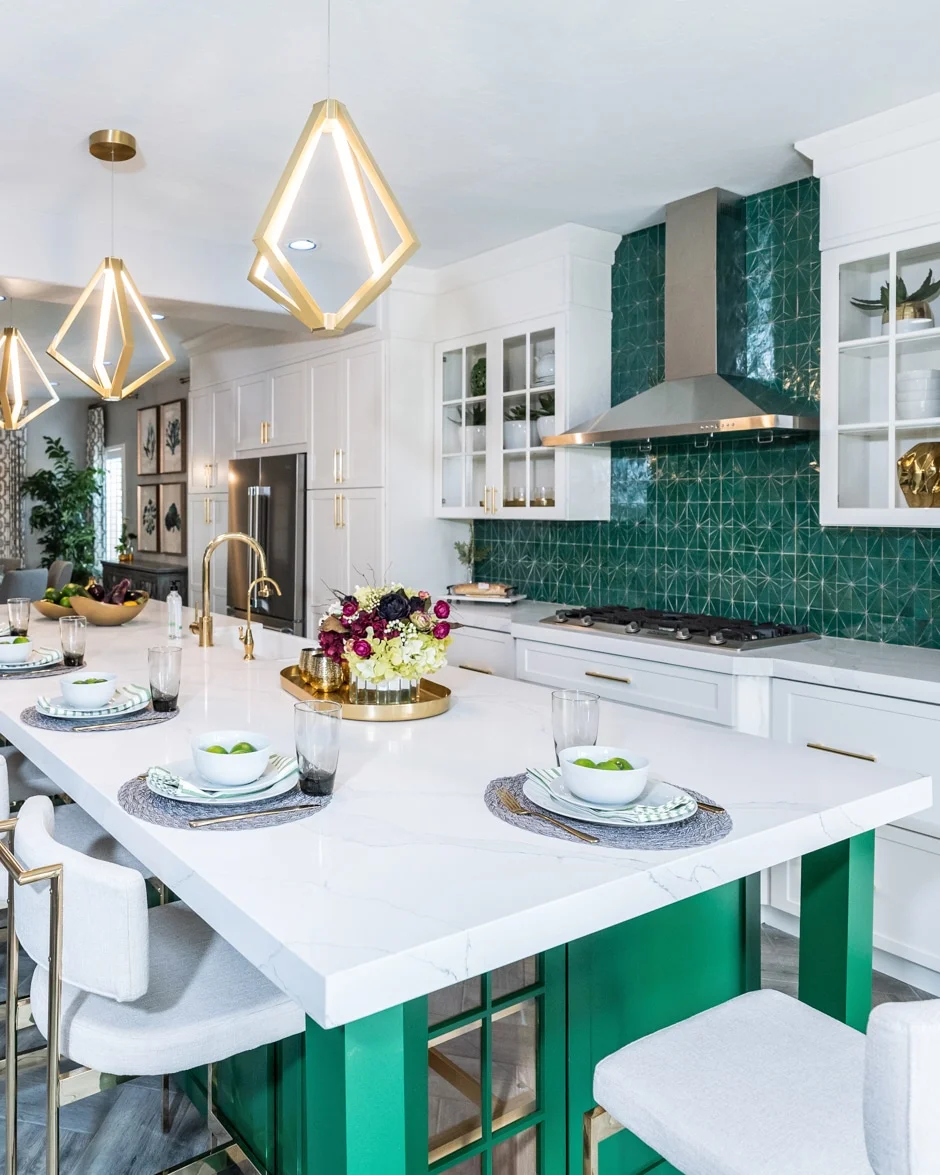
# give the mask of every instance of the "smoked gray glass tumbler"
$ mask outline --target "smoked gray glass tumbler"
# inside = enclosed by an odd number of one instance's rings
[[[181,647],[174,645],[156,646],[149,649],[148,656],[150,683],[153,710],[157,712],[171,712],[176,710],[180,688],[181,668]]]
[[[594,746],[597,740],[599,720],[599,695],[584,691],[569,689],[552,692],[552,729],[557,760],[560,751],[573,746]]]
[[[320,699],[296,703],[294,709],[295,743],[298,762],[299,786],[304,793],[311,796],[324,797],[332,795],[338,761],[342,711],[341,703]]]

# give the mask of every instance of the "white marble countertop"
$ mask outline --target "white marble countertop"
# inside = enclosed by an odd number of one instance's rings
[[[912,771],[817,755],[797,747],[705,727],[621,705],[602,703],[600,740],[642,747],[665,778],[700,789],[730,809],[735,830],[720,843],[691,850],[635,852],[569,844],[514,829],[491,816],[481,800],[488,780],[552,761],[549,689],[448,668],[440,676],[454,691],[453,708],[442,717],[415,723],[345,724],[336,795],[330,807],[315,817],[279,828],[221,833],[162,829],[130,817],[115,801],[121,783],[152,765],[185,756],[193,735],[220,726],[263,730],[284,750],[292,749],[292,698],[279,688],[278,671],[305,642],[259,631],[257,654],[285,658],[244,663],[232,629],[218,629],[219,647],[201,651],[188,633],[184,645],[180,718],[141,730],[98,734],[55,733],[20,725],[19,714],[41,692],[53,692],[56,679],[0,681],[0,729],[231,943],[325,1027],[338,1025],[541,951],[927,808],[932,784]],[[87,665],[145,682],[147,647],[165,641],[165,608],[152,602],[146,615],[119,629],[89,629]],[[30,633],[38,643],[55,644],[55,624],[35,618]]]

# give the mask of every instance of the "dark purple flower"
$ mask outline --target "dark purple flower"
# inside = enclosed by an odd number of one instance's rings
[[[441,620],[446,620],[450,614],[450,608],[449,603],[443,600],[439,600],[434,605],[433,610],[436,617]]]
[[[356,656],[362,659],[368,659],[372,653],[372,648],[368,642],[360,639],[353,642],[352,649]]]
[[[342,603],[342,614],[347,617],[355,615],[359,609],[359,605],[354,597],[345,597]]]
[[[350,624],[350,633],[353,638],[360,638],[366,636],[367,630],[367,625],[358,619]]]
[[[451,627],[446,621],[442,621],[435,625],[432,631],[433,635],[436,639],[442,640],[448,637],[450,633]]]
[[[410,603],[403,591],[387,593],[379,602],[377,610],[379,617],[389,622],[401,620],[409,616],[411,611]]]
[[[409,601],[411,614],[412,613],[424,611],[425,607],[425,601],[419,596],[412,596]]]

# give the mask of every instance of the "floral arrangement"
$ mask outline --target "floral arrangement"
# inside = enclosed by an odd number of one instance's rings
[[[379,587],[360,587],[352,594],[340,595],[320,622],[319,645],[334,662],[348,661],[351,674],[367,681],[376,683],[399,678],[415,681],[442,668],[446,662],[445,653],[451,642],[450,606],[443,600],[432,602],[429,592],[416,592],[398,583]]]

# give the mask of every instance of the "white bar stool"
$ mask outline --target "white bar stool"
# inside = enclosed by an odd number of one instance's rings
[[[204,1066],[304,1031],[304,1011],[280,991],[181,902],[147,909],[144,879],[138,871],[85,856],[55,840],[57,811],[46,796],[27,799],[17,818],[0,823],[0,832],[10,831],[10,847],[0,842],[0,862],[7,869],[10,937],[7,959],[8,990],[15,990],[17,979],[17,936],[36,967],[30,987],[34,1017],[48,1043],[47,1100],[47,1175],[58,1174],[58,1121],[60,1100],[74,1102],[99,1090],[103,1073],[123,1077],[164,1074]],[[248,1173],[258,1170],[232,1140],[172,1170],[180,1175],[218,1170],[223,1156]],[[10,1068],[6,1089],[6,1173],[16,1173],[16,1072]],[[15,1017],[7,1023],[7,1055],[16,1054]],[[60,1075],[59,1056],[67,1058],[82,1067]],[[219,1132],[211,1111],[210,1095],[210,1131]]]
[[[595,1069],[594,1092],[599,1108],[584,1117],[584,1175],[598,1175],[598,1143],[623,1128],[633,1132],[685,1175],[889,1175],[936,1175],[940,1170],[940,1115],[935,1108],[940,1087],[940,1000],[881,1005],[872,1012],[866,1036],[780,992],[766,990],[746,994],[632,1043],[602,1060]]]
[[[55,796],[63,794],[62,789],[37,767],[21,752],[13,746],[2,746],[0,750],[0,758],[4,759],[11,803],[19,803],[33,795],[41,794]]]

